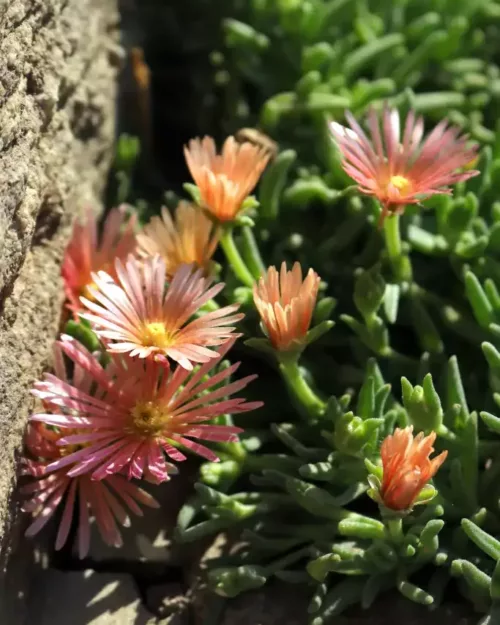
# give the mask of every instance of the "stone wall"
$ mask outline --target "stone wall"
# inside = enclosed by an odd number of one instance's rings
[[[116,0],[0,0],[0,565],[4,570],[11,550],[16,507],[12,498],[16,472],[16,459],[30,406],[29,387],[46,365],[58,327],[62,297],[60,264],[74,215],[87,203],[98,208],[110,162],[113,137],[117,70],[120,62],[120,49],[117,44],[118,20]],[[12,624],[2,618],[2,583],[0,578],[0,622]]]

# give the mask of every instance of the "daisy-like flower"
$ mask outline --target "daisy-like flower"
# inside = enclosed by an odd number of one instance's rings
[[[210,287],[212,280],[203,276],[203,271],[184,264],[178,269],[167,288],[166,283],[167,276],[165,261],[156,255],[141,262],[130,256],[125,265],[117,259],[115,266],[117,281],[113,282],[108,274],[91,275],[95,286],[89,288],[93,301],[82,297],[82,302],[90,312],[81,315],[94,325],[96,333],[109,342],[107,347],[110,352],[125,353],[142,358],[151,358],[166,363],[168,358],[177,362],[186,369],[192,369],[192,363],[204,363],[217,356],[217,352],[208,348],[222,344],[232,336],[235,328],[231,325],[242,319],[244,314],[236,314],[239,305],[230,305],[202,315],[193,320],[193,315],[206,303],[224,288],[223,282]]]
[[[303,344],[309,329],[317,298],[320,281],[318,274],[311,269],[303,281],[301,265],[297,261],[291,271],[287,271],[286,263],[283,262],[279,273],[274,266],[268,268],[267,274],[256,283],[253,290],[254,302],[257,308],[272,345],[278,350],[283,351],[296,349]]]
[[[166,265],[167,276],[171,277],[182,264],[194,264],[198,267],[202,268],[205,274],[209,274],[211,267],[211,259],[217,247],[219,239],[218,230],[204,212],[194,205],[181,200],[175,211],[175,223],[166,207],[162,207],[162,217],[155,216],[144,228],[143,232],[137,235],[140,255],[144,257],[159,255],[163,258]]]
[[[57,551],[63,547],[67,540],[76,510],[78,510],[78,527],[77,534],[79,557],[84,558],[89,551],[91,519],[95,519],[96,525],[104,541],[110,546],[119,547],[123,544],[119,525],[129,527],[131,523],[129,512],[139,516],[143,514],[139,504],[155,508],[159,507],[157,501],[147,492],[120,475],[109,476],[106,480],[99,481],[93,480],[87,474],[73,478],[68,475],[69,467],[48,473],[47,466],[71,452],[71,448],[57,444],[62,434],[48,428],[42,423],[29,424],[25,440],[27,455],[21,462],[21,475],[34,477],[20,489],[26,500],[23,506],[24,511],[32,514],[34,519],[25,534],[31,537],[38,533],[54,515],[57,509],[62,506],[62,514],[57,534],[55,547]]]
[[[60,346],[64,353],[93,380],[95,388],[93,396],[51,374],[45,374],[44,381],[37,383],[34,392],[51,411],[31,416],[31,422],[41,422],[69,432],[57,444],[67,446],[78,446],[77,450],[49,463],[48,471],[66,470],[69,477],[89,475],[94,479],[100,480],[118,472],[126,473],[129,478],[146,477],[157,482],[166,481],[177,468],[165,460],[165,455],[174,462],[186,459],[180,448],[184,448],[210,461],[218,462],[218,456],[212,450],[196,441],[236,442],[241,429],[233,426],[215,425],[206,422],[226,413],[241,413],[260,407],[262,402],[247,402],[241,397],[229,397],[244,388],[255,376],[248,376],[240,380],[224,384],[237,369],[239,362],[209,377],[209,373],[222,358],[235,341],[229,341],[218,351],[218,357],[203,365],[194,373],[177,366],[174,372],[151,360],[140,360],[111,354],[111,361],[105,369],[84,347],[69,337],[63,337]]]
[[[382,444],[380,453],[383,467],[383,477],[379,495],[381,501],[387,508],[398,511],[410,510],[413,506],[423,488],[436,473],[445,460],[448,452],[444,451],[430,460],[430,456],[434,450],[433,445],[436,438],[436,432],[431,432],[427,437],[421,432],[414,438],[413,433],[413,426],[402,429],[397,428],[393,434],[386,437]]]
[[[422,117],[417,118],[414,111],[410,111],[406,119],[402,138],[399,112],[386,106],[383,111],[381,127],[378,116],[373,109],[368,114],[369,138],[350,113],[346,114],[350,129],[335,122],[330,123],[330,129],[342,153],[344,171],[357,182],[360,192],[377,197],[382,207],[381,222],[389,213],[402,213],[405,205],[419,202],[435,194],[451,194],[449,186],[477,175],[479,171],[463,169],[477,156],[477,146],[468,147],[468,137],[460,134],[460,129],[448,125],[446,120],[441,121],[423,141],[424,125]]]
[[[92,283],[92,273],[103,270],[114,276],[114,262],[116,258],[124,259],[135,250],[136,242],[134,231],[136,220],[135,214],[127,219],[125,208],[121,206],[111,210],[105,220],[103,226],[102,234],[99,242],[97,222],[94,213],[89,209],[86,214],[85,220],[75,222],[72,237],[66,249],[62,269],[62,273],[66,296],[69,302],[68,307],[76,314],[81,309],[80,296],[85,295],[89,296],[89,287]]]
[[[249,142],[238,143],[233,136],[228,137],[224,143],[221,154],[217,153],[215,142],[211,137],[206,136],[202,139],[192,139],[184,150],[186,161],[191,174],[199,190],[202,207],[220,222],[226,222],[234,220],[241,208],[244,201],[256,185],[270,158],[270,152],[263,147],[255,145]]]

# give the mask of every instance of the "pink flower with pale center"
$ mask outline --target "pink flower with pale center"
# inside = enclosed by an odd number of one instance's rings
[[[378,198],[382,206],[381,222],[390,213],[402,213],[405,205],[419,202],[435,194],[450,194],[449,185],[466,180],[480,173],[474,170],[463,171],[477,157],[477,146],[468,146],[468,137],[460,134],[460,129],[449,125],[446,120],[441,121],[423,141],[424,125],[422,116],[417,118],[414,111],[410,111],[405,122],[402,139],[399,112],[386,106],[383,111],[381,124],[374,110],[370,110],[368,117],[369,137],[350,113],[345,114],[351,129],[334,122],[330,123],[330,130],[342,153],[344,171],[356,181],[361,192]]]
[[[107,274],[92,274],[94,286],[89,288],[94,302],[82,297],[82,301],[89,312],[81,315],[94,325],[96,333],[109,342],[108,350],[115,353],[129,353],[131,357],[148,358],[164,362],[169,358],[187,369],[192,369],[192,363],[204,363],[217,356],[217,352],[209,348],[223,344],[232,336],[235,328],[230,326],[243,318],[244,314],[235,314],[239,305],[229,305],[193,318],[199,309],[223,289],[223,283],[211,286],[212,278],[204,276],[203,270],[189,265],[182,265],[175,273],[170,283],[166,287],[166,264],[162,258],[156,256],[140,262],[130,256],[124,266],[118,259],[115,264],[117,282],[113,281]]]
[[[91,209],[87,210],[85,221],[75,221],[72,237],[66,249],[62,269],[62,273],[66,296],[69,302],[68,307],[76,314],[81,309],[80,296],[84,294],[89,296],[88,288],[92,283],[92,273],[104,270],[110,273],[114,277],[114,262],[116,258],[124,259],[135,250],[136,242],[134,231],[136,220],[135,214],[128,219],[124,205],[111,210],[103,223],[102,235],[98,238],[98,229],[96,219]]]
[[[195,441],[235,442],[242,429],[232,426],[205,423],[223,414],[245,412],[260,407],[262,402],[247,402],[241,397],[229,397],[244,388],[255,376],[248,376],[240,380],[224,384],[237,369],[239,362],[209,377],[210,373],[234,343],[234,338],[219,349],[218,356],[191,372],[179,366],[173,371],[152,360],[141,360],[115,355],[105,369],[84,347],[69,337],[63,337],[60,346],[66,355],[89,375],[97,389],[92,396],[52,374],[45,374],[44,381],[36,383],[34,393],[52,410],[45,413],[32,415],[30,420],[70,431],[57,444],[66,446],[77,445],[77,450],[51,463],[46,470],[55,472],[70,466],[67,476],[91,475],[95,479],[102,479],[118,472],[126,472],[129,478],[140,478],[144,475],[159,482],[167,480],[175,467],[165,461],[165,455],[173,461],[182,461],[186,458],[179,448],[185,448],[211,461],[219,461],[213,450]]]

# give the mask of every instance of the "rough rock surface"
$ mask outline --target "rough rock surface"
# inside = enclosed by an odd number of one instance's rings
[[[118,19],[116,0],[0,0],[0,577],[6,561],[14,516],[11,496],[15,482],[16,457],[30,404],[28,388],[46,364],[58,326],[62,293],[60,275],[60,263],[73,216],[85,203],[98,207],[110,160],[114,128],[116,76],[120,58],[117,36]],[[0,607],[4,607],[2,585],[0,578]]]

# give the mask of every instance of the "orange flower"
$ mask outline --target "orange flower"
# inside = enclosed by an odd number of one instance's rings
[[[183,200],[177,207],[175,213],[175,223],[166,207],[162,207],[162,217],[154,216],[137,237],[140,254],[145,257],[158,254],[165,260],[167,274],[170,278],[182,264],[194,264],[203,269],[206,274],[210,273],[211,258],[218,244],[219,234],[212,221],[197,207]]]
[[[320,277],[311,268],[303,281],[301,265],[296,261],[291,272],[286,270],[286,262],[282,262],[280,274],[274,266],[269,268],[266,276],[262,277],[254,287],[254,301],[273,346],[280,351],[291,349],[303,343],[310,326],[312,316],[316,302],[320,281]]]
[[[200,193],[202,206],[218,220],[222,222],[234,220],[244,201],[253,189],[269,160],[270,154],[265,148],[254,145],[250,142],[238,143],[233,136],[228,137],[224,143],[221,154],[217,154],[214,140],[206,135],[202,140],[198,138],[192,139],[184,150],[187,165]]]
[[[431,432],[427,437],[421,432],[413,438],[413,426],[402,429],[397,428],[393,434],[386,437],[381,446],[381,456],[383,468],[383,478],[380,493],[381,500],[387,508],[400,511],[411,509],[419,494],[427,483],[436,473],[445,460],[448,452],[444,451],[432,459],[428,458],[433,451],[433,444],[436,438],[436,432]]]

